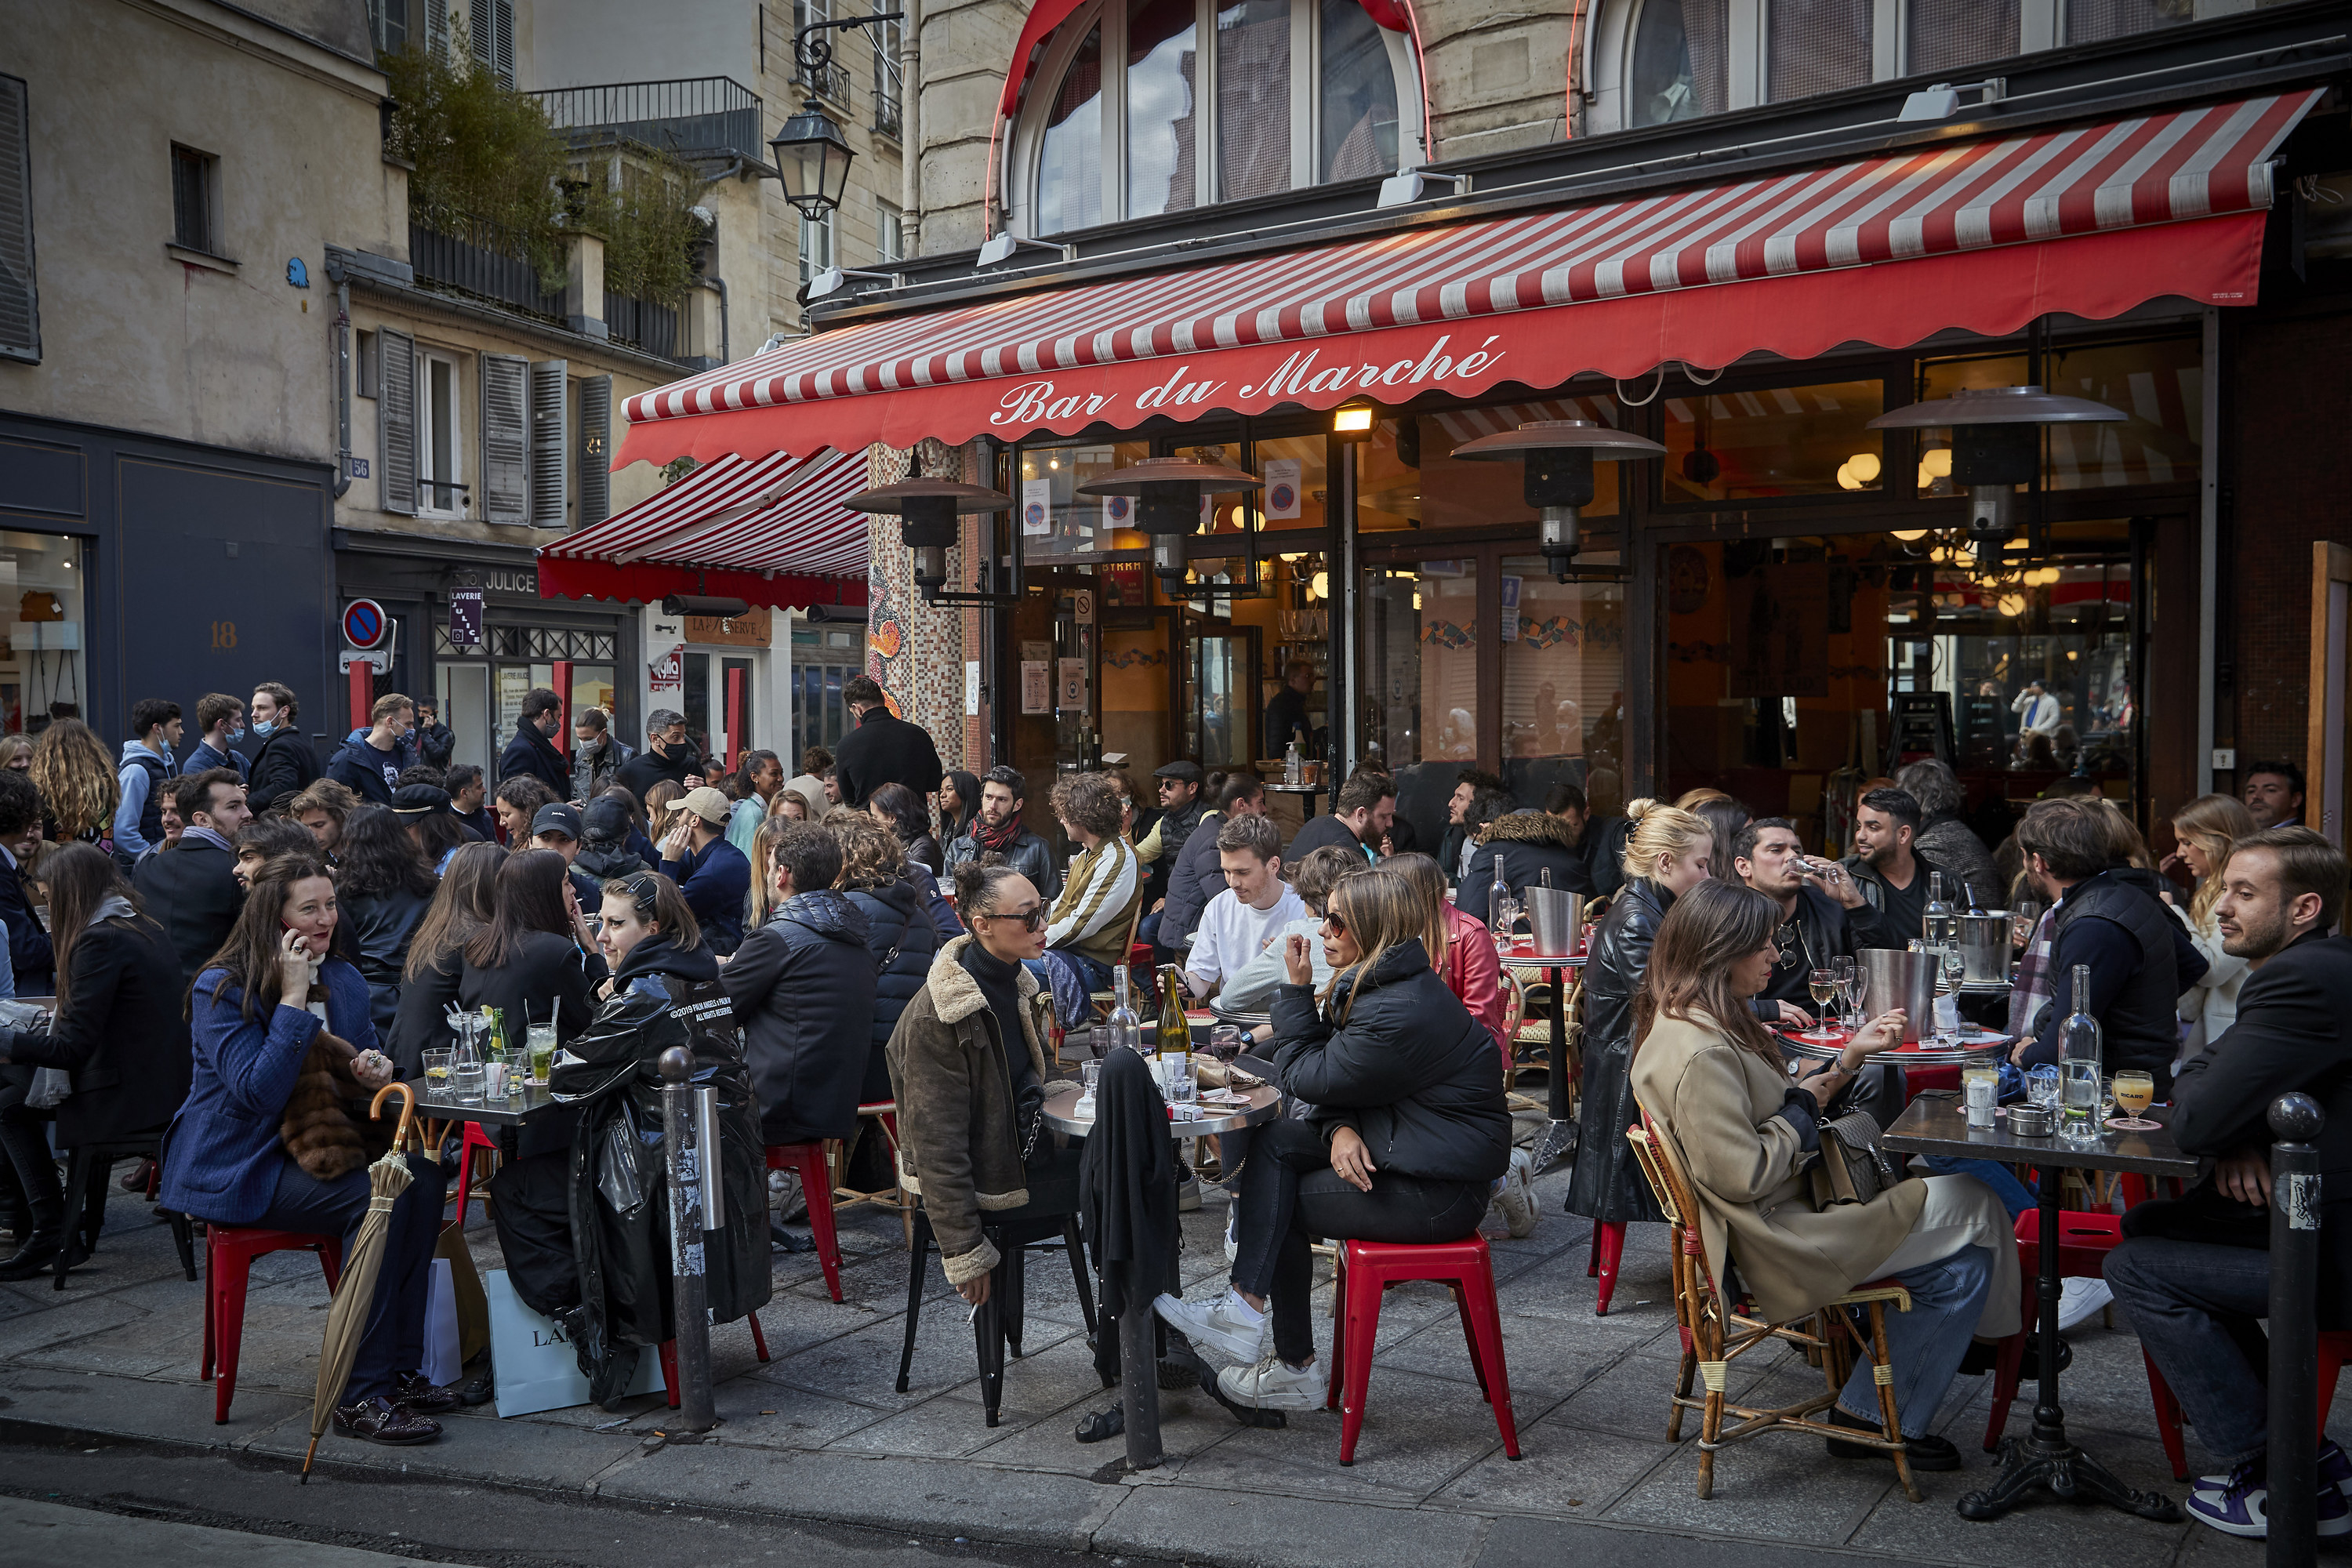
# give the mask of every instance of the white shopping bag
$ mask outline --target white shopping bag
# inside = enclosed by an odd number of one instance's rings
[[[521,1302],[505,1270],[491,1270],[482,1277],[488,1306],[497,1411],[501,1418],[585,1405],[591,1397],[587,1379],[578,1367],[575,1352],[555,1323]],[[635,1374],[627,1392],[632,1394],[659,1393],[664,1388],[656,1347],[641,1347]]]
[[[424,1344],[424,1372],[428,1382],[438,1386],[454,1386],[461,1377],[462,1361],[454,1275],[449,1259],[437,1258],[433,1260]]]

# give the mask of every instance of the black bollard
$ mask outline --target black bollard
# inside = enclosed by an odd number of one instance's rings
[[[2267,1442],[2268,1492],[2266,1563],[2272,1568],[2300,1568],[2314,1562],[2315,1551],[2316,1372],[2315,1295],[2318,1266],[2321,1180],[2315,1141],[2324,1125],[2324,1113],[2314,1098],[2293,1091],[2274,1100],[2267,1119],[2276,1140],[2272,1153]]]
[[[718,1150],[697,1147],[696,1092],[690,1084],[691,1058],[686,1048],[674,1047],[662,1052],[659,1058],[672,1252],[674,1324],[679,1412],[668,1426],[687,1433],[705,1433],[716,1425],[709,1359],[709,1320],[705,1265],[703,1161],[716,1161]]]

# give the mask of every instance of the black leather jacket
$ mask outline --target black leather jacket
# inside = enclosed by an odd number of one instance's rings
[[[1045,839],[1033,832],[1024,831],[1003,854],[1005,863],[1031,881],[1049,906],[1060,891],[1060,881],[1052,849]],[[982,852],[974,838],[968,834],[947,846],[942,881],[951,886],[955,869],[966,861],[979,858]]]
[[[1584,977],[1585,1019],[1582,1040],[1582,1100],[1579,1144],[1567,1200],[1568,1212],[1603,1222],[1660,1221],[1664,1218],[1633,1157],[1624,1133],[1640,1114],[1629,1083],[1633,1039],[1633,1001],[1643,982],[1657,929],[1675,896],[1649,878],[1631,879],[1612,900],[1593,937]]]

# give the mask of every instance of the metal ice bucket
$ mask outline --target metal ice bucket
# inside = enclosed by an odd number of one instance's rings
[[[1564,955],[1571,952],[1583,923],[1584,895],[1531,885],[1520,891],[1529,919],[1534,950],[1541,955]]]
[[[1898,1006],[1907,1014],[1902,1043],[1916,1043],[1924,1027],[1932,1034],[1937,978],[1938,967],[1936,954],[1884,949],[1865,949],[1857,954],[1864,984],[1863,1012],[1866,1021]]]
[[[2011,921],[2007,910],[1962,914],[1959,921],[1964,966],[1963,984],[2007,986],[2010,981]]]

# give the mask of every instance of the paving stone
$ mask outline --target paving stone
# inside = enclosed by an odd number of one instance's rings
[[[1335,1563],[1356,1568],[1444,1568],[1471,1561],[1478,1534],[1475,1521],[1393,1508],[1278,1496],[1205,1493],[1192,1488],[1142,1485],[1130,1488],[1125,1501],[1093,1535],[1096,1555],[1127,1552],[1155,1559],[1261,1564],[1268,1568],[1328,1568]]]

